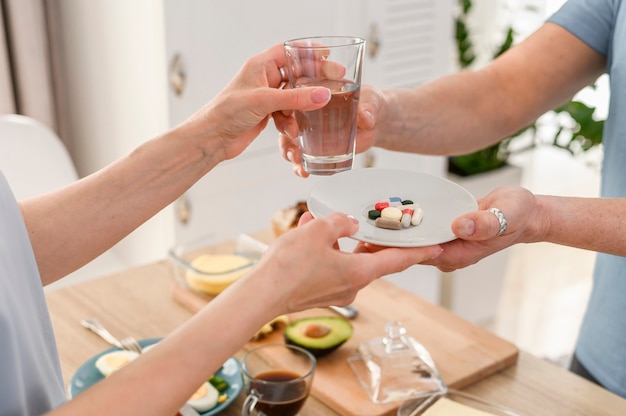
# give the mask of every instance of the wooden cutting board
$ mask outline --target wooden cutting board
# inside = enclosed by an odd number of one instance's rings
[[[353,337],[336,351],[319,359],[312,387],[312,394],[342,415],[352,416],[370,416],[395,415],[401,402],[378,404],[372,402],[348,364],[347,359],[361,342],[384,336],[385,323],[398,320],[407,328],[407,333],[425,346],[431,354],[446,384],[452,388],[462,388],[491,374],[514,364],[517,360],[518,350],[514,345],[436,305],[430,303],[384,280],[377,280],[361,291],[353,304],[359,309],[359,315],[352,322],[354,329]],[[206,304],[207,300],[177,285],[172,293],[176,300],[194,312]],[[283,342],[282,331],[276,331],[263,340],[247,343],[245,350],[265,343]],[[327,309],[314,309],[290,315],[290,319],[308,316],[333,316],[333,312]]]

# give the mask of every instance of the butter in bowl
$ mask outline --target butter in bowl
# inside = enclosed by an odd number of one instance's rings
[[[169,250],[168,257],[172,265],[175,278],[177,283],[185,288],[202,295],[213,297],[219,294],[231,284],[250,270],[258,261],[267,247],[265,244],[243,233],[214,233],[188,244],[179,244]]]

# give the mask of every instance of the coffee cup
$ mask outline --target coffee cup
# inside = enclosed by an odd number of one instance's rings
[[[300,347],[283,344],[268,344],[248,351],[241,359],[243,377],[245,389],[247,395],[242,408],[242,416],[295,416],[299,412],[309,395],[316,364],[315,356]]]

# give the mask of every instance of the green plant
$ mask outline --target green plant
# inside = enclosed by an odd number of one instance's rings
[[[560,107],[546,114],[551,117],[541,116],[537,121],[516,133],[491,146],[469,154],[452,156],[448,158],[448,171],[461,176],[467,176],[497,169],[506,165],[509,158],[512,154],[527,150],[545,143],[545,129],[543,124],[548,117],[550,126],[555,132],[546,143],[565,150],[574,155],[584,152],[601,143],[604,120],[597,120],[594,116],[596,108],[579,101],[572,100]],[[477,57],[468,24],[468,19],[473,5],[472,0],[459,0],[459,11],[455,19],[457,52],[459,68],[463,70],[472,67]],[[494,59],[506,51],[513,45],[515,33],[510,25],[501,44],[495,48],[491,58]],[[523,136],[527,140],[524,146],[513,146],[514,141]]]

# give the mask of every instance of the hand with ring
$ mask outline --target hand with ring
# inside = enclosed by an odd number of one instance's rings
[[[494,253],[517,243],[538,241],[537,219],[539,215],[539,209],[535,195],[523,188],[519,187],[506,186],[497,189],[478,201],[480,210],[467,213],[455,219],[451,226],[454,233],[458,238],[448,243],[442,244],[444,251],[439,257],[423,264],[433,265],[444,271],[451,271],[469,266]]]

